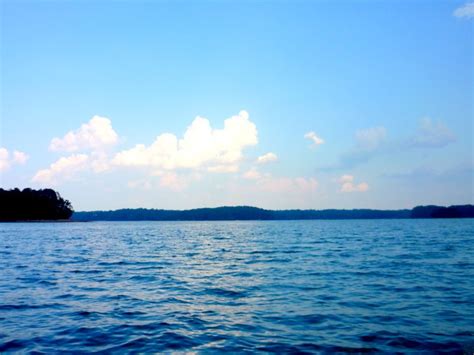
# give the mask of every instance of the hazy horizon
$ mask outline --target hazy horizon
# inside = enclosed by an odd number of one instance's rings
[[[3,188],[53,188],[72,203],[76,211],[110,210],[129,208],[183,209],[244,205],[268,209],[408,209],[418,205],[458,205],[474,203],[473,104],[474,100],[473,47],[474,3],[461,1],[417,2],[181,2],[63,2],[3,1],[0,5],[1,16],[0,181]]]

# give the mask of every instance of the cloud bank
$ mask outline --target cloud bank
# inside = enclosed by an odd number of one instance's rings
[[[244,148],[258,144],[257,129],[254,123],[249,120],[249,115],[245,110],[225,120],[223,129],[213,129],[208,119],[198,116],[187,129],[182,138],[178,139],[176,135],[169,133],[164,133],[158,136],[150,146],[139,144],[128,150],[117,153],[111,162],[116,166],[127,167],[148,167],[157,170],[194,169],[205,169],[211,172],[233,172],[238,170],[238,163],[242,159]]]
[[[239,164],[243,157],[243,149],[258,144],[258,135],[256,125],[250,121],[247,111],[242,112],[225,120],[223,129],[214,129],[206,118],[197,116],[187,129],[181,139],[170,133],[161,133],[149,147],[139,143],[133,148],[119,152],[113,156],[109,156],[106,148],[118,143],[118,135],[112,127],[111,121],[107,118],[96,116],[76,130],[66,133],[63,138],[55,138],[51,141],[49,149],[53,151],[76,152],[71,155],[62,157],[48,167],[39,171],[33,176],[32,181],[41,184],[55,184],[65,179],[69,179],[82,171],[104,172],[112,168],[144,168],[150,170],[149,176],[158,176],[161,182],[160,186],[176,189],[181,189],[188,184],[188,180],[174,172],[184,169],[217,173],[238,172]],[[275,153],[269,153],[259,158],[261,163],[277,160]]]

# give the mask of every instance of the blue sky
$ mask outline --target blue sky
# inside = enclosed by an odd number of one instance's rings
[[[460,1],[192,1],[164,2],[16,1],[1,1],[1,71],[0,170],[2,187],[52,187],[71,200],[76,210],[111,209],[124,207],[183,208],[225,205],[253,205],[268,208],[405,208],[420,204],[452,204],[473,203],[474,70],[473,51],[474,4]]]

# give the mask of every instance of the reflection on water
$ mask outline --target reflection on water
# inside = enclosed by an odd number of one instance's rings
[[[432,351],[463,352],[474,347],[474,220],[377,220],[370,221],[180,222],[28,223],[30,224],[0,224],[0,351],[143,351],[202,350],[233,351],[260,350],[280,352],[305,351]]]

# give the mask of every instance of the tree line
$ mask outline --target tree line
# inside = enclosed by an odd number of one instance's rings
[[[28,188],[22,190],[16,189],[7,190],[0,189],[0,221],[49,220],[98,221],[176,221],[237,220],[275,220],[344,219],[395,219],[418,218],[474,218],[474,205],[462,205],[445,207],[441,206],[418,206],[412,209],[390,210],[357,209],[347,210],[328,209],[324,210],[270,210],[247,206],[241,206],[209,208],[203,208],[184,210],[142,209],[122,209],[111,211],[74,212],[71,203],[61,197],[59,193],[51,189],[35,190]]]
[[[392,210],[380,210],[364,209],[342,210],[331,209],[325,210],[269,210],[248,206],[205,208],[186,210],[139,209],[122,209],[110,211],[75,212],[72,219],[78,221],[181,221],[232,220],[299,220],[322,219],[336,220],[345,219],[397,219],[420,218],[474,218],[474,206],[470,205],[445,207],[439,206],[419,206],[412,209]]]
[[[60,220],[69,220],[73,213],[73,208],[70,202],[62,198],[59,193],[51,189],[45,189],[35,190],[28,188],[21,190],[17,188],[9,190],[0,189],[0,221]]]

